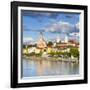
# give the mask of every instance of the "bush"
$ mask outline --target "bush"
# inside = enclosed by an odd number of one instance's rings
[[[55,54],[55,52],[51,51],[52,52],[48,53],[49,55],[54,56]]]
[[[54,45],[53,44],[53,42],[49,41],[47,45],[50,46]]]
[[[70,53],[66,52],[50,52],[49,55],[53,56],[57,56],[57,57],[61,56],[68,57],[70,56]]]
[[[79,52],[78,48],[71,48],[70,51],[71,55],[77,58],[79,58]]]
[[[28,55],[33,56],[35,55],[35,52],[33,52]]]
[[[41,52],[37,54],[34,55],[37,56],[42,56],[42,52]]]

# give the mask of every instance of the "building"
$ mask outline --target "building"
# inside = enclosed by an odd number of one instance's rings
[[[63,42],[68,43],[68,36],[66,35],[65,37],[65,41]]]
[[[58,35],[57,34],[56,41],[58,44],[61,40],[60,41],[60,36]]]
[[[38,40],[37,44],[37,48],[41,49],[45,49],[47,46],[47,44],[45,40],[42,32],[40,32],[39,40]]]

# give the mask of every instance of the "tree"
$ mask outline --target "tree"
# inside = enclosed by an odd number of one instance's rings
[[[50,40],[47,45],[50,46],[54,45],[53,44],[52,40],[51,42]]]
[[[79,52],[78,48],[71,48],[70,51],[71,55],[77,58],[79,58]]]

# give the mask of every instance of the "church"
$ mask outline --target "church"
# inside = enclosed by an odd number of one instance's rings
[[[37,48],[43,50],[47,47],[47,44],[44,37],[42,32],[40,32],[39,40],[38,40],[37,44]]]

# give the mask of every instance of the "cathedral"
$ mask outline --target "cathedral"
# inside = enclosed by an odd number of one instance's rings
[[[37,48],[41,49],[45,49],[47,46],[47,45],[42,32],[40,32],[39,40],[38,40],[37,44]]]

